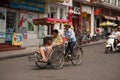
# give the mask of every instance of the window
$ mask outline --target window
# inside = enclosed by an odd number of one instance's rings
[[[109,3],[109,0],[103,0],[108,3]]]
[[[101,0],[99,1],[104,2],[106,0]]]
[[[118,1],[120,0],[116,0],[116,6],[118,6]]]
[[[52,18],[56,18],[57,14],[57,8],[55,7],[51,7],[50,10],[51,11],[49,17]]]
[[[63,19],[63,9],[60,9],[60,19]]]
[[[116,5],[116,0],[111,0],[111,3],[115,5]]]
[[[118,0],[118,5],[120,8],[120,0]]]

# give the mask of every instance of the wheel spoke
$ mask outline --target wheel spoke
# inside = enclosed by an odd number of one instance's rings
[[[62,68],[64,63],[64,59],[63,52],[60,50],[56,50],[56,51],[52,53],[51,60],[51,61],[53,68],[57,69],[61,69]]]
[[[79,47],[75,47],[77,48],[74,48],[73,53],[74,55],[72,61],[71,59],[72,64],[76,66],[81,64],[83,56],[83,55],[82,51],[83,52],[80,48],[79,50]]]

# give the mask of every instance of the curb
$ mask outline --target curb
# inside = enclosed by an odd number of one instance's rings
[[[19,54],[9,55],[0,57],[0,60],[10,59],[15,58],[22,57],[30,55],[31,55],[35,52],[28,52],[30,53],[25,53]]]
[[[25,53],[13,54],[8,55],[0,56],[0,60],[10,59],[15,58],[22,57],[30,55],[31,55],[35,52],[29,52]],[[81,46],[83,47],[91,46],[99,44],[104,44],[106,42],[104,41],[102,42],[98,42],[90,44],[85,44]]]
[[[93,45],[102,44],[107,43],[105,41],[103,42],[94,43],[90,44],[86,44],[82,45],[82,47],[93,46]]]

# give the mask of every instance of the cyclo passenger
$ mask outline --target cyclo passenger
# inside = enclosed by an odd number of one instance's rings
[[[51,32],[53,33],[53,38],[50,42],[50,40],[48,40],[49,45],[47,44],[44,46],[40,46],[39,51],[38,49],[38,54],[39,52],[42,56],[42,60],[43,62],[47,62],[48,58],[49,55],[51,51],[53,46],[57,46],[58,44],[58,46],[62,44],[63,43],[62,36],[58,35],[59,32],[57,32],[59,31],[55,29]]]
[[[65,26],[65,30],[64,34],[68,42],[68,45],[66,51],[67,54],[70,50],[70,52],[69,56],[74,55],[72,54],[73,50],[73,49],[77,41],[76,42],[75,32],[73,31],[74,30],[69,27],[71,26],[67,24],[63,25]]]

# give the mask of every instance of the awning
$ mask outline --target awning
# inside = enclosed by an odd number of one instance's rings
[[[61,23],[68,24],[68,20],[59,19],[51,18],[39,18],[37,19],[33,19],[33,23],[36,25],[42,24],[42,25],[46,24],[50,24]]]
[[[109,21],[105,22],[100,23],[100,26],[117,26],[117,24]]]
[[[116,18],[115,17],[103,15],[104,18],[108,20],[116,20]]]

